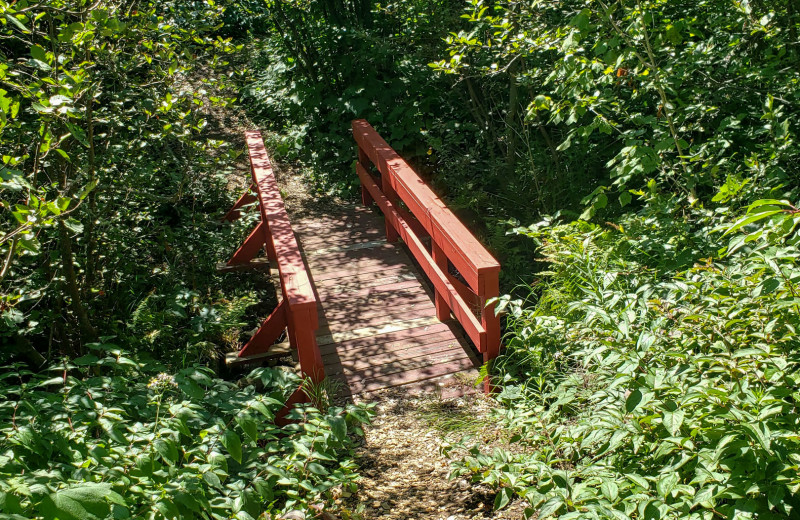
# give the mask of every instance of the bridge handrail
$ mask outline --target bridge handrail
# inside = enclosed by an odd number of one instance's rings
[[[366,120],[354,120],[351,126],[359,151],[356,169],[362,184],[362,198],[367,204],[375,201],[384,213],[388,239],[393,242],[398,236],[402,238],[433,283],[436,294],[437,317],[441,320],[448,320],[451,311],[488,362],[499,354],[500,342],[500,325],[492,304],[487,306],[487,300],[499,296],[499,279],[500,265],[484,247],[435,194],[399,154],[397,154]],[[380,187],[368,169],[369,163],[373,164],[380,174]],[[431,236],[431,251],[424,247],[421,234]],[[449,273],[449,264],[453,265],[466,283]],[[405,204],[407,211],[397,204],[398,200]]]
[[[249,189],[225,216],[225,220],[234,220],[240,217],[240,207],[257,201],[261,218],[259,224],[227,263],[228,268],[252,265],[252,261],[262,247],[266,247],[267,257],[277,264],[283,300],[238,354],[238,358],[245,358],[267,352],[275,340],[287,329],[290,345],[297,349],[302,373],[317,383],[324,379],[324,368],[314,332],[319,328],[317,298],[291,225],[262,136],[259,131],[247,131],[245,135],[250,160],[252,183]]]

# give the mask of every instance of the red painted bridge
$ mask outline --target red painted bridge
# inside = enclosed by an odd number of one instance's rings
[[[362,119],[351,124],[358,149],[356,172],[362,184],[362,205],[341,206],[337,212],[291,221],[287,213],[260,133],[246,132],[253,184],[224,218],[234,220],[250,207],[256,205],[261,217],[258,225],[226,264],[228,270],[270,265],[280,281],[281,293],[277,307],[240,351],[231,356],[231,362],[257,362],[281,349],[276,343],[287,332],[289,347],[295,350],[302,374],[317,383],[326,378],[341,381],[344,392],[352,396],[398,386],[421,392],[441,390],[446,396],[465,392],[477,378],[477,368],[498,355],[500,347],[500,322],[487,300],[498,296],[499,264],[402,158]],[[490,391],[489,379],[483,389]]]

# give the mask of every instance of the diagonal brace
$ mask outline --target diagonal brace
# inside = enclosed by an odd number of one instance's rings
[[[238,219],[241,215],[240,208],[253,202],[257,202],[258,198],[254,193],[255,187],[252,183],[245,193],[240,197],[229,211],[225,215],[222,220],[225,221],[231,222]]]
[[[268,258],[274,258],[274,256],[270,256],[269,252],[268,239],[269,234],[266,226],[263,221],[260,221],[247,238],[227,263],[228,266],[246,265],[258,254],[262,247],[267,246]]]
[[[287,305],[284,299],[273,311],[267,319],[262,324],[256,332],[237,354],[239,358],[266,353],[287,327]]]

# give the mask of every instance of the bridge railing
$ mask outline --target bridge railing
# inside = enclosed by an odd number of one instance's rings
[[[362,187],[362,200],[366,205],[376,203],[384,214],[387,238],[391,243],[401,237],[434,286],[437,318],[443,321],[449,319],[451,312],[488,362],[500,353],[500,324],[492,303],[487,306],[487,300],[499,296],[499,279],[500,265],[483,246],[434,193],[409,165],[380,136],[366,120],[352,121],[353,134],[358,147],[358,160],[356,168]],[[375,165],[379,178],[370,173],[370,164]],[[430,237],[430,249],[426,244],[425,237]],[[490,386],[487,378],[486,389]]]
[[[282,301],[238,353],[238,358],[246,358],[266,353],[287,328],[291,347],[296,349],[303,374],[317,384],[325,377],[323,364],[316,339],[318,324],[317,300],[277,184],[270,160],[259,131],[246,132],[246,140],[250,158],[252,185],[226,215],[225,220],[237,220],[243,206],[257,201],[261,217],[259,223],[227,263],[228,267],[240,268],[257,264],[253,260],[262,248],[266,249],[267,258],[277,264],[282,295]]]

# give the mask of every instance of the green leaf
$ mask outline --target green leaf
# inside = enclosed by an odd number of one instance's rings
[[[205,471],[202,475],[203,479],[212,487],[218,489],[222,489],[222,484],[220,479],[218,475],[212,471]]]
[[[78,234],[83,232],[84,228],[83,224],[75,219],[70,218],[64,221],[65,226],[70,232],[74,234]]]
[[[222,443],[228,451],[233,459],[240,463],[242,462],[242,445],[240,437],[235,432],[230,429],[226,429],[226,430],[222,437]]]
[[[64,121],[65,126],[67,127],[71,135],[77,139],[84,147],[89,148],[89,144],[87,136],[84,130],[75,124],[67,121]]]
[[[0,512],[8,514],[20,514],[24,512],[20,504],[20,500],[16,495],[2,491],[0,491]]]
[[[46,52],[43,47],[37,45],[33,45],[30,50],[30,54],[32,58],[46,62],[48,62]]]
[[[186,377],[181,377],[177,380],[179,389],[192,399],[197,400],[201,400],[205,396],[205,392],[203,388],[190,378]]]
[[[626,399],[625,406],[626,412],[630,413],[634,411],[641,402],[643,398],[642,392],[638,389],[633,390]]]
[[[780,209],[772,210],[759,213],[753,215],[749,215],[742,218],[727,229],[723,236],[725,236],[738,230],[748,225],[764,219],[779,213],[783,213],[784,210]]]
[[[676,472],[671,472],[659,479],[656,484],[656,488],[658,493],[662,498],[666,498],[669,493],[671,493],[679,481],[679,474]]]
[[[5,13],[5,18],[26,34],[31,32],[16,16],[9,13]]]
[[[98,180],[94,180],[86,185],[79,195],[79,199],[82,200],[86,198],[89,194],[90,192],[94,190],[98,183]]]
[[[553,497],[543,504],[541,508],[538,513],[538,518],[543,519],[558,511],[564,504],[563,498],[559,497]]]
[[[173,502],[168,500],[160,501],[155,503],[155,507],[165,518],[172,519],[180,517],[180,512],[177,507]]]
[[[668,411],[663,412],[662,422],[671,436],[676,436],[680,430],[684,420],[685,414],[683,410],[679,409],[672,412]]]
[[[102,483],[86,483],[62,489],[48,495],[43,500],[39,508],[44,517],[62,520],[90,520],[103,518],[110,512],[110,507],[106,499],[111,492],[111,484]]]
[[[629,479],[631,482],[647,491],[650,487],[648,481],[639,475],[635,474],[626,474],[625,477]]]
[[[329,472],[325,467],[318,463],[312,462],[307,464],[307,468],[312,474],[319,475],[327,475]]]
[[[177,447],[173,441],[169,439],[157,439],[154,444],[156,450],[169,465],[176,465],[179,459],[179,453]]]
[[[51,106],[59,106],[71,103],[71,98],[61,95],[54,95],[49,98],[49,103],[50,101]]]
[[[618,496],[619,489],[617,484],[612,480],[608,479],[603,481],[600,488],[603,495],[606,498],[612,503],[613,503],[617,500]]]
[[[339,416],[335,416],[328,419],[332,432],[335,438],[339,441],[345,441],[347,434],[347,426],[344,417]]]
[[[767,495],[768,505],[771,510],[775,509],[776,507],[783,503],[783,499],[785,495],[786,487],[779,485],[771,486]]]
[[[236,422],[248,437],[254,442],[258,442],[258,429],[257,422],[249,415],[245,414],[241,414],[236,417]]]
[[[499,491],[495,498],[494,505],[494,510],[499,510],[505,508],[510,502],[513,497],[513,489],[506,487],[502,487]]]

